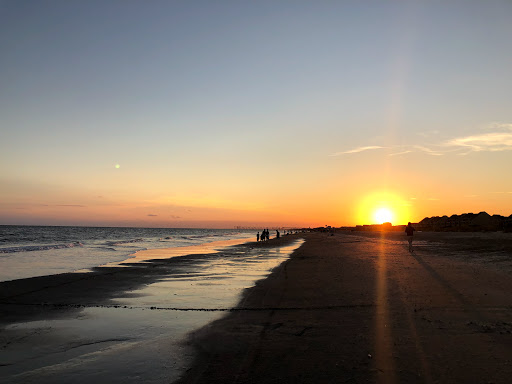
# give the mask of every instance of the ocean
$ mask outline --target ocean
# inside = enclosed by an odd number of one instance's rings
[[[101,227],[28,226],[17,226],[1,225],[0,230],[0,281],[4,281],[76,271],[124,261],[132,254],[141,250],[182,247],[235,239],[255,238],[254,232],[225,229],[192,229]]]
[[[109,294],[108,301],[85,301],[79,296],[66,296],[66,301],[54,308],[52,295],[44,296],[43,303],[38,303],[39,316],[28,321],[15,322],[0,328],[0,381],[6,383],[36,382],[41,384],[106,382],[111,383],[170,383],[178,379],[191,365],[195,356],[195,350],[186,345],[187,335],[230,312],[239,303],[243,292],[265,277],[284,261],[303,243],[302,239],[260,247],[234,245],[256,240],[254,231],[205,229],[109,228],[0,226],[0,279],[6,287],[10,284],[21,285],[11,280],[70,272],[85,272],[89,268],[106,265],[127,269],[134,268],[133,262],[143,262],[150,270],[156,265],[146,260],[134,260],[133,255],[137,251],[148,250],[137,254],[166,257],[176,257],[166,274],[138,285],[133,279],[130,288]],[[25,306],[34,309],[34,302],[17,295],[15,305],[9,305],[9,297],[3,305],[2,311],[23,311]],[[87,280],[86,275],[77,275],[77,280]],[[61,288],[70,292],[67,284]],[[137,270],[144,275],[140,265]]]

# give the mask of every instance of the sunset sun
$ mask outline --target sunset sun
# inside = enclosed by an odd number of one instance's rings
[[[410,204],[398,194],[397,194],[392,191],[384,191],[380,190],[362,197],[357,206],[357,220],[362,224],[381,224],[386,222],[390,222],[394,225],[398,225],[406,223],[411,215],[410,210]]]
[[[392,222],[393,216],[392,212],[389,209],[385,208],[380,208],[375,212],[374,217],[375,221],[377,224],[381,224],[385,222]]]

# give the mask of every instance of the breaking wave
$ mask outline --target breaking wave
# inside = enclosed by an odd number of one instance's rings
[[[113,246],[119,245],[123,245],[131,243],[143,242],[145,240],[141,238],[137,238],[137,239],[124,240],[112,242],[107,243],[108,245]]]
[[[0,254],[5,253],[27,252],[34,251],[39,251],[59,249],[78,247],[82,247],[84,245],[79,242],[74,242],[72,243],[62,244],[46,245],[26,246],[12,247],[4,248],[0,248]]]

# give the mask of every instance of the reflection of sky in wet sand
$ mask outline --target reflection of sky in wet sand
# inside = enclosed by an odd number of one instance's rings
[[[239,250],[232,248],[208,257],[201,255],[187,257],[186,263],[178,263],[174,273],[170,276],[137,291],[131,292],[129,297],[120,297],[115,300],[120,305],[129,305],[164,308],[197,309],[223,309],[235,306],[243,289],[253,286],[254,282],[267,276],[269,272],[287,258],[303,241],[299,241],[290,246],[274,248],[258,248]]]
[[[113,305],[85,308],[72,318],[29,322],[9,325],[3,332],[1,344],[5,346],[0,352],[0,379],[13,383],[37,382],[42,383],[89,383],[93,381],[115,383],[151,383],[172,382],[186,369],[192,357],[192,351],[180,343],[187,333],[220,317],[237,304],[244,289],[253,286],[256,281],[267,276],[272,269],[282,263],[303,241],[298,241],[289,246],[278,248],[266,248],[228,247],[219,252],[185,257],[175,264],[171,275],[137,290],[123,293],[113,300]]]
[[[251,240],[253,239],[231,239],[233,240],[218,241],[192,246],[158,249],[154,249],[139,251],[134,254],[132,258],[126,260],[120,263],[110,264],[108,266],[131,263],[145,262],[149,260],[164,259],[194,254],[205,254],[218,253],[221,249],[225,247],[239,245]]]

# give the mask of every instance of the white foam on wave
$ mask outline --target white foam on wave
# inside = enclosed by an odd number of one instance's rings
[[[63,244],[45,245],[26,246],[14,247],[0,248],[0,253],[11,253],[22,252],[39,251],[59,249],[78,247],[82,247],[84,245],[79,242],[74,242],[72,243]]]

